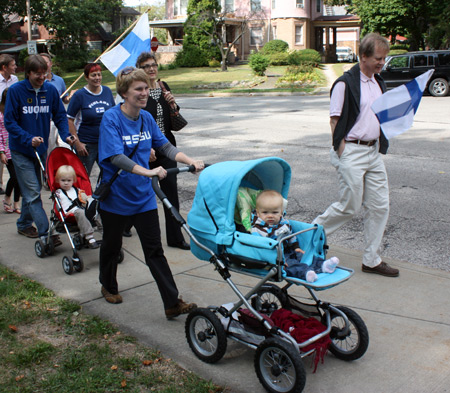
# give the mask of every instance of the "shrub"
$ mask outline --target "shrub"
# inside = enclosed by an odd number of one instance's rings
[[[282,40],[275,39],[266,43],[263,47],[260,52],[263,54],[267,55],[277,53],[287,52],[289,46],[288,43]]]
[[[406,44],[393,44],[395,45],[390,45],[390,50],[394,50],[401,49],[408,50],[408,47],[410,47]]]
[[[319,53],[315,50],[311,49],[303,49],[305,50],[290,51],[288,58],[288,64],[293,65],[309,64],[314,67],[318,67],[320,63],[321,58]]]
[[[252,69],[255,75],[262,76],[264,76],[266,70],[269,65],[269,60],[267,57],[260,53],[255,53],[253,54],[252,54],[249,60],[249,65]]]
[[[213,59],[208,62],[209,67],[214,68],[220,67],[221,65],[220,61],[217,60],[217,59]]]
[[[389,51],[388,56],[399,55],[399,54],[403,54],[409,52],[405,49],[393,49],[395,50],[390,50],[390,53]]]
[[[265,56],[267,56],[268,57],[270,65],[287,65],[288,63],[288,59],[289,53],[285,52],[280,52],[278,53],[273,53]]]
[[[298,75],[302,73],[313,73],[314,71],[314,67],[308,64],[302,64],[300,65],[291,65],[286,68],[285,74],[288,75]]]
[[[71,72],[84,67],[88,61],[89,55],[86,46],[82,45],[76,44],[62,48],[58,42],[55,46],[54,51],[56,55],[53,60],[53,64],[60,69],[66,72]]]
[[[184,47],[179,53],[178,51],[175,62],[178,67],[200,67],[208,65],[208,61],[207,57],[203,51],[198,48],[194,47],[190,47],[188,50]]]
[[[28,50],[26,47],[19,52],[18,64],[17,65],[21,67],[23,67],[25,63],[25,61],[28,56]]]

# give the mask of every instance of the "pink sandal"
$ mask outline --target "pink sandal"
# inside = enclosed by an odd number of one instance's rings
[[[7,203],[4,199],[3,201],[3,207],[5,212],[8,213],[13,213],[14,211],[14,210],[11,204]]]

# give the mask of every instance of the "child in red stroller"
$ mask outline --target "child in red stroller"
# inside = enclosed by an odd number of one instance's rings
[[[62,233],[66,232],[73,251],[72,257],[64,256],[62,260],[63,269],[67,274],[71,274],[75,271],[81,272],[84,267],[83,261],[78,251],[83,248],[98,248],[98,244],[93,237],[94,228],[84,215],[84,204],[92,195],[92,190],[90,180],[86,170],[80,159],[70,149],[60,147],[54,149],[48,156],[46,169],[47,181],[54,202],[50,217],[50,234],[55,232]],[[54,244],[50,241],[44,247],[41,242],[36,242],[35,249],[37,256],[54,255]]]

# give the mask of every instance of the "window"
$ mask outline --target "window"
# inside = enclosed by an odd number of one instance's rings
[[[275,9],[276,7],[276,0],[272,0],[272,9]]]
[[[225,12],[230,13],[228,12],[233,12],[234,10],[234,0],[225,0]]]
[[[33,38],[39,38],[39,28],[37,24],[33,24],[31,28],[31,34]]]
[[[296,7],[299,8],[304,8],[304,0],[296,0]]]
[[[277,39],[277,26],[273,26],[273,39]]]
[[[174,16],[185,15],[187,14],[187,10],[188,0],[174,0]]]
[[[434,60],[433,62],[434,59],[432,55],[415,55],[414,58],[414,67],[420,67],[433,66]]]
[[[316,0],[316,10],[319,14],[321,11],[321,0]]]
[[[403,68],[408,68],[409,66],[409,61],[410,57],[408,56],[398,56],[400,57],[393,57],[389,63],[389,67],[392,69]]]
[[[251,0],[251,11],[260,11],[261,9],[261,0]]]
[[[444,66],[450,66],[450,53],[441,53],[443,54],[438,54],[439,65]]]
[[[295,44],[298,45],[302,45],[303,43],[303,25],[299,25],[295,27]]]
[[[263,35],[262,28],[258,27],[259,28],[251,28],[250,31],[250,45],[253,46],[261,46],[263,42]]]

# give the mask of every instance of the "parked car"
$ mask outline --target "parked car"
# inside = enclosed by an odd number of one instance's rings
[[[440,50],[436,51],[428,51],[410,52],[403,54],[391,56],[387,58],[381,74],[386,83],[388,90],[408,82],[427,71],[431,69],[435,70],[428,83],[427,87],[430,94],[437,97],[441,97],[445,96],[449,93],[450,75],[450,50]]]
[[[336,49],[337,61],[340,62],[353,62],[355,58],[355,57],[351,48],[349,47],[337,47]]]

